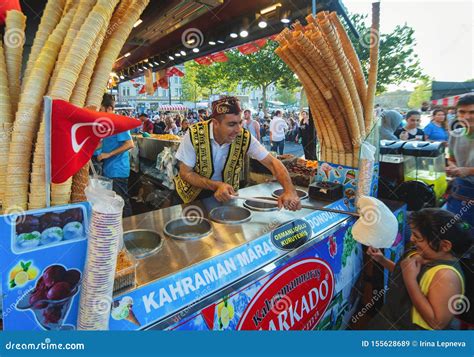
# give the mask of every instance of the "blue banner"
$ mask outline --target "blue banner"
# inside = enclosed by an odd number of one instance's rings
[[[50,356],[54,355],[95,356],[152,356],[220,356],[273,356],[345,356],[372,356],[417,357],[458,356],[473,357],[473,331],[438,331],[434,332],[418,331],[358,331],[278,332],[178,332],[146,331],[131,333],[114,331],[116,332],[70,332],[66,334],[58,332],[4,332],[0,334],[0,356]]]

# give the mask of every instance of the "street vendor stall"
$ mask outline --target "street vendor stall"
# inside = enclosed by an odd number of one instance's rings
[[[315,162],[285,157],[281,158],[298,187],[297,194],[304,206],[299,212],[279,210],[275,199],[282,194],[282,188],[272,181],[240,189],[238,197],[226,204],[220,204],[212,197],[185,205],[177,205],[122,219],[125,201],[112,185],[124,177],[105,178],[89,172],[89,162],[100,141],[140,126],[139,121],[108,112],[113,105],[106,105],[98,112],[112,66],[125,68],[128,57],[136,58],[149,51],[142,46],[131,54],[119,56],[126,41],[149,1],[120,0],[52,1],[47,3],[26,68],[23,83],[10,83],[8,75],[19,76],[21,51],[0,45],[0,107],[6,113],[0,124],[0,197],[4,216],[0,220],[0,248],[6,259],[0,259],[0,276],[3,306],[3,329],[8,330],[133,330],[154,329],[189,330],[301,330],[346,328],[361,298],[363,279],[363,244],[399,253],[404,245],[405,206],[391,202],[386,205],[375,199],[378,182],[378,129],[373,117],[373,100],[376,79],[378,43],[371,47],[371,66],[367,86],[358,59],[336,14],[320,12],[317,17],[308,15],[306,27],[297,22],[277,35],[279,46],[276,52],[300,78],[316,115],[314,119],[322,149],[322,161]],[[141,173],[144,165],[161,177],[163,185],[171,190],[176,169],[174,152],[181,142],[174,135],[134,135]],[[7,17],[7,28],[24,29],[24,17],[18,11]],[[239,2],[232,9],[254,10],[252,3]],[[201,4],[192,1],[190,15],[204,11]],[[378,31],[378,11],[374,11],[373,31]],[[157,63],[140,58],[150,69]]]
[[[159,111],[162,112],[186,112],[188,109],[185,105],[179,104],[170,105],[172,104],[168,105],[160,105],[159,107]]]
[[[136,269],[136,286],[115,296],[111,313],[110,328],[122,330],[152,329],[203,330],[284,330],[337,329],[347,327],[353,311],[361,297],[363,250],[353,239],[351,232],[355,219],[345,215],[304,209],[300,212],[279,211],[277,215],[274,207],[246,209],[248,205],[239,201],[223,205],[211,198],[185,206],[176,206],[128,218],[124,221],[125,245],[134,254],[140,255]],[[270,197],[280,186],[275,183],[267,183],[240,190],[240,195],[248,197]],[[316,208],[324,206],[343,210],[348,208],[342,200],[330,203],[304,198],[303,203]],[[397,248],[402,242],[401,236],[405,213],[402,205],[391,206],[401,223],[399,237],[393,246]],[[144,234],[156,234],[155,245],[142,247]]]

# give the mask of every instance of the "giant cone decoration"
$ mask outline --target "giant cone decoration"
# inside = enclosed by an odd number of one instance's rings
[[[48,95],[56,99],[62,99],[80,107],[93,105],[98,108],[107,84],[110,71],[133,27],[150,0],[49,0],[44,10],[23,75],[20,72],[23,54],[26,17],[17,10],[8,11],[6,15],[4,37],[0,45],[0,139],[0,198],[3,212],[17,211],[33,208],[43,208],[46,204],[46,195],[44,143],[44,129],[42,106],[44,96]],[[78,173],[77,181],[72,178],[63,184],[52,186],[52,204],[65,204],[70,202],[72,198],[76,201],[84,198],[84,191],[88,170],[85,168]]]
[[[351,167],[358,167],[360,145],[374,126],[373,107],[377,76],[379,38],[378,34],[380,3],[373,5],[370,51],[370,69],[367,83],[363,73],[360,61],[348,36],[336,13],[319,12],[316,17],[308,15],[306,26],[298,22],[283,30],[275,39],[280,43],[275,52],[297,75],[302,84],[307,95],[321,147],[321,160]]]

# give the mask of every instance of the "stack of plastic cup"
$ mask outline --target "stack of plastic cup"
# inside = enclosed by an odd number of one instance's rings
[[[356,206],[360,197],[365,196],[371,196],[371,190],[373,179],[376,148],[368,142],[363,142],[361,146],[360,153],[359,169],[357,186],[356,197]]]
[[[112,191],[90,184],[86,189],[87,200],[92,204],[92,216],[90,222],[88,234],[88,245],[86,265],[81,290],[78,324],[78,330],[108,330],[108,326],[110,314],[117,257],[123,233],[122,228],[122,213],[124,205],[123,199]]]

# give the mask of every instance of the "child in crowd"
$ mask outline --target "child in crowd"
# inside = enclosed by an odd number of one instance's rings
[[[472,237],[469,231],[469,225],[460,221],[452,213],[440,209],[428,208],[412,213],[409,218],[409,222],[412,233],[410,239],[414,246],[405,253],[405,258],[396,264],[385,257],[379,249],[369,247],[367,253],[373,259],[391,272],[385,304],[369,324],[369,329],[383,330],[440,329],[448,328],[454,316],[458,299],[465,294],[465,278],[460,263],[460,258],[472,252]]]

